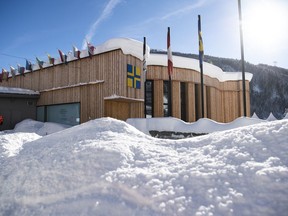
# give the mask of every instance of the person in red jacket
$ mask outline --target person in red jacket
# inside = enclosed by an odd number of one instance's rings
[[[2,125],[4,121],[4,119],[2,115],[0,115],[0,125]]]

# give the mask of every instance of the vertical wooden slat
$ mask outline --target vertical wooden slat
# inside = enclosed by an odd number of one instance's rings
[[[187,118],[188,122],[192,122],[196,121],[195,110],[195,87],[194,83],[189,82],[188,84],[187,82],[187,90],[186,94],[187,100],[186,99],[187,110]]]
[[[181,97],[180,86],[180,82],[178,81],[172,81],[172,116],[176,118],[180,118],[181,120]]]
[[[154,117],[162,117],[164,116],[163,103],[163,80],[154,80],[153,87],[153,112]]]

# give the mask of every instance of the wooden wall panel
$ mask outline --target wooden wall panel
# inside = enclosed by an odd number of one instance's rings
[[[187,82],[187,87],[186,98],[187,96],[186,103],[187,109],[187,114],[186,114],[188,122],[192,122],[196,121],[195,110],[195,84],[190,82],[188,84]]]
[[[212,116],[215,111],[215,107],[214,109],[213,104],[214,106],[213,101],[214,103],[213,96],[213,92],[211,88],[211,87],[206,86],[206,103],[207,115],[206,117],[210,119],[212,119]]]
[[[125,120],[129,118],[129,116],[130,108],[129,103],[121,102],[111,101],[107,100],[109,101],[105,101],[105,116],[107,117],[111,117],[116,118],[121,120]]]
[[[130,106],[130,114],[129,118],[144,118],[144,103],[140,102],[134,102],[136,103],[131,103]]]
[[[142,62],[136,57],[129,55],[124,55],[122,51],[119,49],[112,51],[77,60],[71,61],[66,64],[60,64],[31,72],[25,73],[25,77],[17,75],[15,78],[9,78],[8,82],[4,81],[0,85],[5,86],[24,88],[40,91],[41,95],[38,101],[37,105],[43,105],[77,102],[81,101],[81,121],[83,122],[93,118],[104,116],[104,98],[114,95],[130,98],[140,99],[144,99],[144,78],[142,73],[141,79],[142,81],[142,89],[136,89],[127,87],[127,63],[142,69]],[[227,122],[235,119],[243,114],[242,81],[232,81],[220,82],[216,79],[204,75],[205,86],[209,86],[205,95],[205,115],[217,121]],[[201,109],[201,104],[199,90],[195,89],[195,84],[200,84],[200,73],[193,70],[182,68],[174,68],[172,77],[173,85],[173,109],[172,107],[173,116],[180,118],[181,114],[180,97],[180,87],[179,82],[186,82],[189,94],[187,96],[187,120],[194,121],[197,119],[195,113]],[[154,81],[154,105],[153,110],[155,117],[163,117],[163,80],[168,80],[168,76],[167,67],[150,65],[149,64],[147,72],[147,79]],[[129,106],[130,112],[130,116],[143,117],[143,103],[137,103],[131,102]],[[250,116],[250,108],[249,81],[246,82],[247,115]],[[104,83],[92,85],[88,83],[104,80]],[[84,86],[78,86],[81,82]],[[127,103],[121,106],[126,107]]]
[[[164,116],[163,103],[163,81],[161,80],[155,80],[153,84],[153,105],[154,103],[153,111],[154,113],[153,112],[154,117],[162,117]]]
[[[215,89],[216,95],[216,117],[217,118],[213,119],[219,122],[224,122],[224,114],[225,116],[224,110],[224,106],[223,102],[222,91],[221,91],[217,89]]]
[[[180,118],[181,120],[181,99],[180,82],[178,81],[174,81],[173,79],[172,84],[172,112],[172,116],[176,118]]]

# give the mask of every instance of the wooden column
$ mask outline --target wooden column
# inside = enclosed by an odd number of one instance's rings
[[[153,85],[153,112],[154,117],[162,117],[164,116],[163,107],[163,80],[154,80]]]
[[[172,84],[172,115],[173,117],[181,119],[181,99],[180,82],[178,81],[174,81],[173,79]]]
[[[187,120],[188,122],[192,122],[196,121],[195,108],[195,84],[193,83],[187,83],[186,94],[187,100],[186,98],[187,114],[186,112]]]

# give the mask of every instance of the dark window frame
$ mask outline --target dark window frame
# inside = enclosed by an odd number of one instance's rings
[[[74,102],[72,103],[67,103],[53,104],[38,106],[36,108],[36,115],[38,118],[38,108],[43,107],[44,107],[44,122],[47,122],[48,121],[47,116],[48,118],[48,107],[58,106],[65,105],[69,105],[78,104],[79,106],[79,123],[74,125],[78,125],[81,124],[81,103],[79,102]]]
[[[146,118],[153,117],[154,117],[154,85],[153,80],[146,80],[145,85],[145,95],[146,99],[145,97],[146,104],[145,111],[145,116]],[[149,94],[149,92],[151,96],[150,101],[147,97]],[[151,113],[148,111],[150,110],[146,108],[149,107],[150,107]],[[146,86],[149,86],[150,84],[150,88]]]

